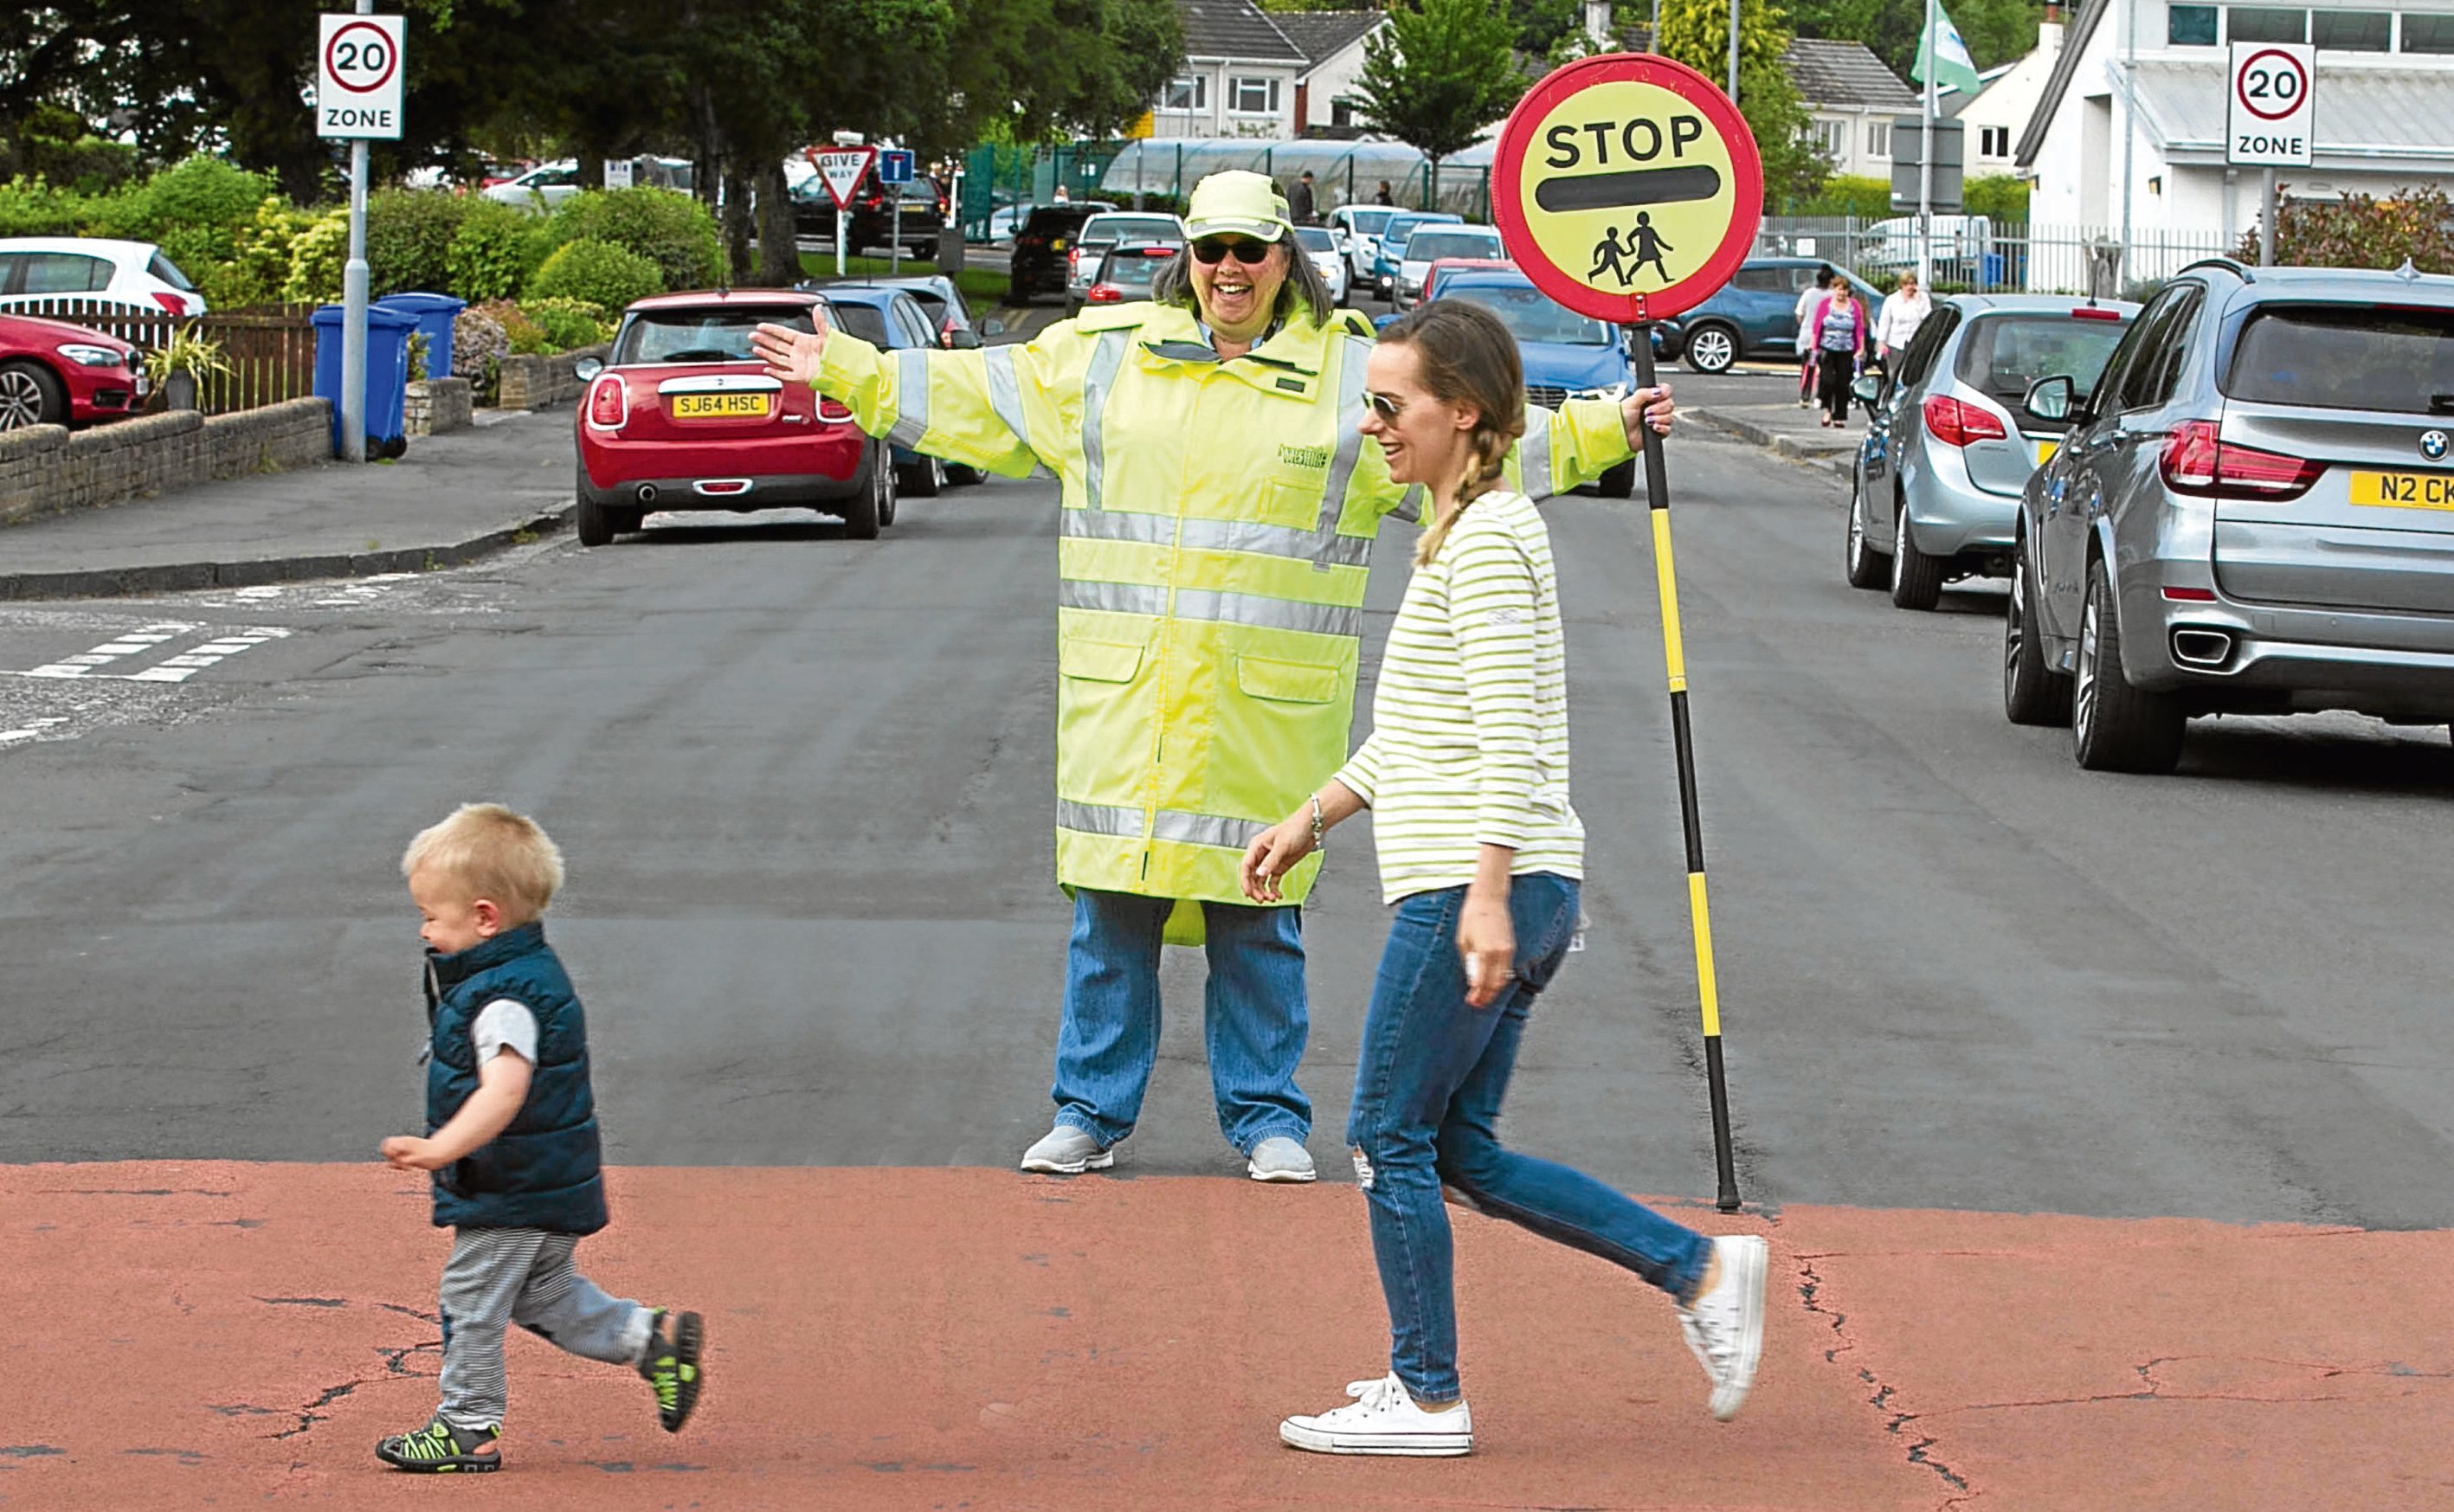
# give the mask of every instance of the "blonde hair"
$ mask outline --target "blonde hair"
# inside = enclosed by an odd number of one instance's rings
[[[535,822],[498,803],[464,803],[444,820],[419,833],[411,842],[400,862],[404,878],[429,867],[465,887],[470,900],[488,898],[503,909],[508,922],[524,922],[541,916],[564,883],[564,861],[557,846]]]
[[[1470,438],[1474,464],[1454,499],[1435,499],[1433,519],[1418,540],[1414,561],[1418,567],[1432,563],[1464,508],[1501,480],[1506,456],[1526,429],[1526,398],[1516,339],[1496,314],[1481,306],[1460,299],[1439,299],[1422,305],[1380,332],[1381,342],[1413,347],[1418,355],[1423,386],[1437,400],[1472,405],[1478,414]]]

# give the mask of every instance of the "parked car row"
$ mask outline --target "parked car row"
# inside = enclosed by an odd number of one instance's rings
[[[1843,553],[1848,579],[1920,608],[1952,576],[2001,573],[2010,581],[2000,675],[2005,716],[2015,724],[2069,727],[2077,762],[2088,769],[2162,774],[2178,766],[2193,717],[2349,711],[2403,725],[2442,725],[2454,716],[2454,276],[2368,271],[2247,267],[2220,257],[2184,268],[2142,308],[1962,295],[1940,302],[1887,388],[1858,467]]]

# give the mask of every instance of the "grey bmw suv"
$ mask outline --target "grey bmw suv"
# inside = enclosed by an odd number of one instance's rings
[[[2044,378],[2023,397],[2030,414],[2069,423],[2066,441],[2026,484],[2017,525],[2003,656],[2004,710],[2018,724],[2071,723],[2079,763],[2090,769],[2165,773],[2177,766],[2191,716],[2353,710],[2403,724],[2446,723],[2454,705],[2454,277],[2350,270],[2255,269],[2216,259],[2185,268],[2144,308],[2083,401],[2066,377]]]

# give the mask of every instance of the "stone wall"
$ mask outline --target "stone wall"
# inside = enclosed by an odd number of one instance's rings
[[[586,388],[572,370],[578,358],[592,356],[604,360],[610,349],[604,344],[551,355],[508,354],[499,359],[499,383],[496,404],[504,410],[537,410],[575,399]]]
[[[39,514],[101,505],[217,478],[281,470],[332,459],[330,407],[324,398],[304,398],[208,419],[193,412],[171,412],[110,423],[76,432],[58,426],[34,426],[0,434],[0,523],[11,523]]]
[[[438,434],[469,427],[473,423],[473,382],[468,378],[453,377],[408,383],[405,403],[405,434],[412,436]]]

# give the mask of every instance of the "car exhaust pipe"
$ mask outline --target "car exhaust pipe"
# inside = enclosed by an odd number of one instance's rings
[[[2176,629],[2172,634],[2172,650],[2176,660],[2187,666],[2202,668],[2219,668],[2229,659],[2233,646],[2233,635],[2224,632],[2202,629]]]
[[[638,503],[644,506],[653,504],[657,496],[658,492],[655,486],[650,483],[643,483],[637,487],[635,495]]]

